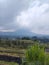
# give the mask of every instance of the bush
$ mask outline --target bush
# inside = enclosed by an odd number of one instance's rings
[[[40,47],[40,45],[39,44],[35,44],[35,45],[30,47],[26,52],[26,59],[28,63],[28,65],[46,65],[46,56],[45,52],[44,47]],[[48,65],[49,60],[47,57],[48,62],[47,63]]]

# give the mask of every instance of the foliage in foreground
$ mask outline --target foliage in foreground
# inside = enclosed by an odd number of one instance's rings
[[[44,48],[45,47],[40,47],[40,45],[39,44],[35,44],[35,45],[29,48],[26,52],[26,60],[25,65],[49,65],[49,55],[46,55]]]
[[[15,62],[12,62],[0,61],[0,65],[19,65]]]

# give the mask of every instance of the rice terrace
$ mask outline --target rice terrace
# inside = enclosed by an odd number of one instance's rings
[[[0,65],[49,65],[49,0],[0,0]]]
[[[35,39],[30,39],[30,41],[28,37],[27,36],[25,40],[25,38],[18,39],[12,40],[14,39],[10,40],[12,39],[0,39],[0,64],[3,65],[4,65],[5,62],[6,65],[10,65],[8,64],[6,63],[11,63],[9,64],[12,65],[12,63],[16,64],[17,65],[23,65],[21,64],[27,62],[26,61],[24,62],[23,58],[26,56],[26,50],[32,46],[36,45],[34,44],[39,44],[41,46],[39,47],[44,47],[44,51],[48,57],[49,53],[49,45],[47,41],[47,45],[43,40],[43,44],[42,42],[40,42],[34,38]],[[36,50],[37,52],[37,49]],[[33,61],[33,60],[32,59],[32,61]],[[3,62],[3,63],[2,64],[2,62]]]

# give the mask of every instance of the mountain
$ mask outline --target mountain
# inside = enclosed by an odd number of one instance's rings
[[[31,32],[27,29],[22,29],[18,30],[14,32],[0,32],[0,37],[25,37],[23,36],[28,37],[26,36],[31,37],[36,35],[36,34]]]
[[[31,37],[35,36],[39,38],[45,38],[43,37],[49,38],[49,35],[38,34],[31,32],[27,29],[20,29],[14,32],[0,32],[0,37],[6,38],[7,37],[13,38],[20,37]]]

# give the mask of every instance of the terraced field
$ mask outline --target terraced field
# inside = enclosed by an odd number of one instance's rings
[[[30,40],[17,40],[18,44],[15,45],[14,47],[12,46],[10,47],[10,46],[5,47],[4,46],[2,47],[0,46],[0,58],[2,55],[5,56],[7,60],[8,59],[9,61],[11,61],[11,60],[9,60],[10,58],[9,59],[6,56],[8,56],[8,57],[12,57],[13,59],[14,57],[16,58],[19,57],[21,58],[25,56],[25,52],[27,48],[26,47],[28,46],[32,46],[34,44],[33,41]],[[9,62],[4,60],[4,57],[0,59],[0,65],[18,65],[17,62]],[[46,52],[47,55],[49,55],[49,52]],[[48,45],[45,45],[44,43],[45,47],[47,47],[47,46],[49,47]],[[14,45],[14,43],[13,44]],[[4,43],[5,44],[5,43]],[[11,43],[12,44],[12,43]],[[6,45],[5,45],[6,46]],[[2,59],[3,59],[3,60]],[[2,61],[1,60],[2,60]]]
[[[25,49],[21,49],[15,48],[8,48],[0,47],[0,55],[5,55],[18,57],[18,56],[22,57],[20,56],[24,56]]]
[[[15,62],[12,62],[0,61],[0,65],[19,65]]]
[[[25,49],[12,48],[8,48],[0,47],[0,65],[18,65],[19,64],[21,60],[20,61],[21,57],[25,56],[24,55]],[[19,57],[20,57],[20,58],[19,59]],[[8,63],[8,61],[9,61],[9,62]]]

